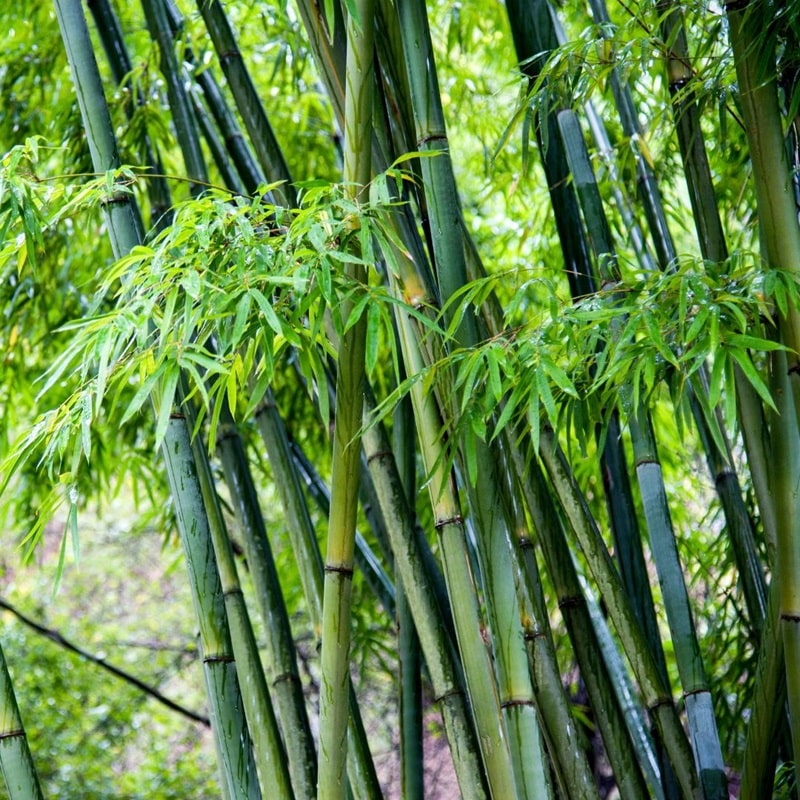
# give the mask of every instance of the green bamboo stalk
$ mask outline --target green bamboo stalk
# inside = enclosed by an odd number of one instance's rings
[[[172,34],[163,0],[141,0],[151,38],[158,43],[160,59],[160,68],[166,83],[168,100],[177,139],[181,149],[187,174],[191,179],[209,183],[204,158],[196,131],[196,125],[190,100],[185,87],[182,70],[179,69],[175,54]],[[206,188],[200,184],[192,184],[192,193],[196,195]]]
[[[280,582],[260,509],[256,490],[241,438],[226,403],[220,415],[220,433],[217,444],[229,490],[243,535],[243,546],[266,634],[267,667],[270,685],[280,719],[294,793],[297,798],[314,798],[316,791],[316,757],[311,729],[305,707],[303,688],[297,665],[296,654],[287,612],[280,586]]]
[[[727,783],[711,698],[706,679],[676,544],[651,421],[646,411],[633,407],[630,389],[621,391],[622,404],[627,410],[639,486],[653,554],[658,574],[683,690],[696,761],[705,798],[727,799]],[[614,250],[608,225],[576,114],[571,111],[561,111],[558,117],[562,138],[580,201],[583,208],[590,240],[597,259],[600,277],[604,284],[611,285],[618,280]]]
[[[551,429],[547,426],[540,435],[540,454],[559,502],[578,541],[598,590],[604,601],[640,688],[648,712],[655,722],[684,797],[693,799],[699,789],[698,778],[693,766],[692,752],[670,695],[651,651],[645,640],[620,579],[586,503],[577,486]]]
[[[775,43],[764,26],[751,23],[767,10],[759,2],[726,3],[730,42],[733,53],[740,93],[741,110],[748,141],[757,203],[761,248],[768,266],[798,272],[800,268],[800,235],[791,174],[786,161],[782,124],[774,75]],[[800,752],[800,682],[798,676],[800,601],[800,574],[795,570],[800,562],[800,532],[797,528],[797,487],[800,476],[800,454],[798,450],[798,422],[800,409],[800,309],[790,308],[788,314],[779,320],[779,336],[790,349],[785,368],[774,367],[780,381],[781,391],[776,398],[779,412],[772,437],[772,452],[775,468],[772,474],[776,508],[776,543],[775,566],[779,582],[781,624],[785,653],[788,705],[794,753]]]
[[[800,273],[800,235],[791,176],[786,159],[782,122],[778,102],[773,66],[766,71],[763,64],[774,63],[774,41],[759,39],[758,34],[768,35],[763,25],[752,23],[766,13],[766,7],[758,0],[739,1],[726,4],[730,40],[739,87],[739,97],[749,148],[758,213],[761,246],[767,265]],[[791,308],[787,318],[781,321],[781,336],[794,353],[800,353],[800,311]],[[792,392],[795,396],[795,411],[800,414],[797,401],[800,390],[800,376],[795,368],[800,361],[797,355],[790,360]]]
[[[241,699],[224,608],[220,580],[211,542],[197,521],[205,518],[185,419],[177,413],[170,418],[162,448],[174,501],[179,530],[184,549],[195,610],[200,630],[204,670],[216,747],[220,758],[224,794],[232,800],[260,798],[260,794],[249,734],[241,709]],[[56,12],[70,66],[95,170],[101,173],[119,166],[116,144],[89,33],[79,0],[56,0]],[[114,254],[119,259],[144,239],[136,201],[129,195],[121,195],[105,205],[106,220]]]
[[[191,442],[210,535],[219,569],[234,655],[241,669],[240,682],[244,708],[253,740],[255,760],[264,788],[283,798],[293,798],[293,792],[286,758],[260,657],[239,581],[231,544],[219,504],[206,449],[197,437]],[[201,182],[196,187],[207,183],[205,164],[194,124],[189,98],[172,49],[172,35],[163,0],[143,0],[149,27],[157,37],[162,54],[161,65],[168,86],[170,103],[178,106],[176,132],[189,177]],[[181,399],[187,395],[184,387],[178,391],[179,403],[187,417],[191,429],[195,428],[192,407]],[[306,752],[297,754],[296,771],[308,783],[309,776],[305,765]],[[308,794],[313,783],[313,769],[310,784],[304,787]]]
[[[204,20],[222,69],[230,87],[238,110],[249,136],[263,173],[274,181],[283,181],[282,185],[275,188],[274,192],[279,204],[292,206],[296,205],[296,195],[285,159],[243,60],[230,24],[220,3],[216,0],[198,0],[197,5]]]
[[[0,766],[8,793],[9,800],[42,800],[43,796],[27,739],[8,667],[2,647],[0,647]]]
[[[502,447],[495,450],[498,455],[498,474],[505,476],[507,501],[512,521],[511,525],[513,578],[520,606],[523,635],[526,646],[536,704],[550,753],[563,790],[571,796],[597,796],[597,791],[584,750],[576,745],[580,738],[564,689],[555,650],[539,568],[532,544],[531,533],[522,503],[517,497],[513,460],[520,452],[519,448],[511,449],[509,440],[505,440]],[[625,776],[621,775],[621,782],[625,782]]]

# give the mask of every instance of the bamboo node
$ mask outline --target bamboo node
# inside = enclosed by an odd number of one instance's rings
[[[446,700],[451,697],[459,696],[463,695],[462,689],[455,687],[449,689],[445,692],[440,695],[435,696],[433,700],[434,704],[438,704]]]
[[[207,664],[216,663],[233,663],[234,659],[232,655],[226,655],[222,654],[224,655],[207,656],[203,658],[203,663]]]
[[[229,50],[221,52],[217,55],[221,65],[227,62],[237,60],[235,59],[241,60],[241,54],[239,50],[234,48],[234,49]]]
[[[579,595],[569,595],[558,601],[558,605],[560,609],[573,608],[581,606],[583,602],[584,598]]]
[[[284,682],[295,683],[299,683],[299,676],[291,672],[285,672],[276,676],[272,682],[273,687],[277,686],[280,683]]]
[[[422,137],[417,141],[417,145],[420,149],[426,144],[436,141],[446,141],[448,136],[444,133],[433,133]]]
[[[450,524],[462,525],[464,520],[461,515],[457,514],[452,517],[443,519],[438,521],[434,524],[434,528],[438,531]]]
[[[101,206],[107,206],[117,204],[124,204],[130,202],[130,195],[123,192],[116,192],[103,198],[100,202]]]
[[[20,737],[24,737],[25,733],[23,729],[17,729],[6,732],[0,733],[0,740],[9,738]]]
[[[324,569],[325,573],[329,573],[338,574],[342,575],[343,577],[352,578],[354,571],[352,567],[341,565],[325,565]]]
[[[672,698],[668,697],[661,698],[657,698],[653,703],[648,706],[648,711],[652,712],[656,710],[661,707],[672,706],[673,704]]]
[[[367,457],[367,465],[371,464],[373,460],[381,459],[385,457],[389,457],[392,456],[392,452],[388,450],[381,450],[383,451],[378,451]]]
[[[782,621],[793,622],[800,622],[800,613],[781,612],[780,618]]]
[[[522,707],[532,707],[534,703],[530,700],[526,699],[511,699],[501,702],[500,705],[501,709],[508,709],[508,708],[521,706]]]

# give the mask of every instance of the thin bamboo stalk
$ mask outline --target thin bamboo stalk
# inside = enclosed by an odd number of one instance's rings
[[[263,173],[275,181],[283,181],[282,185],[274,189],[278,204],[294,206],[296,202],[296,195],[285,159],[237,45],[236,39],[221,4],[216,0],[198,0],[198,8],[204,20],[222,68],[232,92],[239,112],[249,136]]]
[[[797,490],[800,480],[800,442],[794,422],[795,418],[788,354],[775,353],[772,367],[773,395],[776,400],[777,412],[773,424],[774,490],[776,495],[777,529],[777,556],[774,569],[779,600],[780,628],[783,644],[786,681],[786,692],[789,708],[789,722],[794,753],[800,752],[800,722],[798,706],[800,702],[800,583],[800,554],[797,542],[798,531],[797,527],[800,516],[800,495]]]
[[[175,54],[172,33],[163,0],[142,0],[142,5],[152,39],[158,43],[161,71],[166,83],[168,100],[173,122],[184,160],[187,175],[191,178],[207,184],[208,180],[204,157],[199,142],[191,102],[185,87],[182,71],[178,66]],[[197,195],[206,188],[200,184],[193,184],[191,188],[193,194]]]
[[[40,786],[37,772],[32,758],[8,667],[2,647],[0,647],[0,766],[8,793],[9,800],[42,800],[43,796]]]
[[[423,800],[425,795],[424,766],[423,707],[421,671],[424,663],[419,637],[414,626],[413,613],[399,567],[395,566],[395,580],[397,600],[396,618],[398,633],[400,732],[401,796],[407,800]],[[415,451],[413,445],[413,413],[409,399],[405,398],[394,411],[393,441],[394,461],[406,509],[410,529],[414,518],[406,498],[415,494]],[[409,533],[414,534],[413,528]]]

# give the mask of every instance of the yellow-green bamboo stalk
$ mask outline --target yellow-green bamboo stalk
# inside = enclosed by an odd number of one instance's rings
[[[331,500],[323,593],[318,796],[320,800],[336,800],[346,795],[345,771],[347,748],[350,624],[350,600],[353,570],[360,462],[359,434],[362,420],[366,335],[366,318],[363,314],[341,337],[338,353],[336,388],[336,413],[333,442]],[[358,0],[346,22],[347,40],[344,169],[344,179],[355,199],[371,178],[374,0]],[[347,275],[355,284],[367,282],[366,268],[360,264],[347,264]],[[341,311],[342,320],[348,320],[353,302],[344,302]]]
[[[773,790],[776,761],[781,740],[780,731],[786,705],[786,687],[784,663],[784,650],[779,610],[780,600],[779,581],[777,575],[772,580],[769,589],[767,613],[759,647],[754,689],[741,770],[740,797],[769,797]]]

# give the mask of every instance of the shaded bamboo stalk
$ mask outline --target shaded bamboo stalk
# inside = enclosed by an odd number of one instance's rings
[[[421,673],[423,662],[419,637],[414,625],[413,614],[399,568],[395,565],[395,577],[397,608],[396,616],[398,647],[400,730],[401,794],[405,800],[423,800],[425,794],[424,773],[423,703]],[[413,516],[407,498],[415,495],[416,471],[413,429],[413,412],[408,398],[404,398],[394,411],[393,442],[394,462],[400,484],[397,488],[403,492],[400,501],[407,511],[409,540],[414,539]]]

